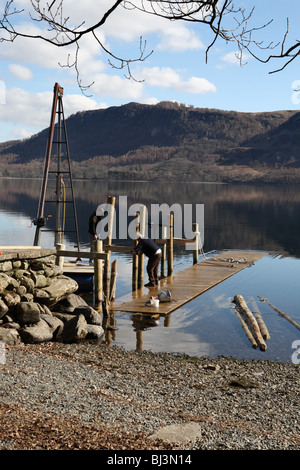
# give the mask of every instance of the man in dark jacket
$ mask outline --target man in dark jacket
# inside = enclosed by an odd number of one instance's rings
[[[91,253],[93,250],[93,242],[98,239],[97,229],[97,225],[99,222],[103,217],[104,212],[99,212],[99,216],[95,211],[90,215],[89,220],[88,231],[89,233],[91,250],[90,248]],[[90,260],[89,264],[92,265],[94,261]]]
[[[141,234],[138,233],[137,236],[138,243],[134,250],[137,253],[141,252],[149,258],[147,266],[147,271],[149,278],[149,282],[144,286],[149,287],[153,287],[158,284],[158,270],[162,254],[160,247],[152,240],[147,238],[142,238]]]

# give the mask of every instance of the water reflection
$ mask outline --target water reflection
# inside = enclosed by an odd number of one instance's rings
[[[118,210],[118,196],[127,195],[129,205],[138,202],[148,207],[152,204],[205,204],[205,229],[204,250],[243,249],[264,250],[282,255],[278,256],[270,255],[203,294],[165,318],[151,319],[120,313],[103,320],[105,328],[105,342],[110,345],[117,345],[129,349],[175,352],[185,352],[189,354],[210,356],[225,355],[249,359],[265,359],[291,361],[293,341],[299,339],[299,331],[279,316],[266,305],[257,302],[271,335],[267,351],[263,353],[251,348],[232,309],[231,302],[235,294],[242,294],[246,300],[263,296],[295,320],[300,321],[298,284],[300,276],[300,248],[299,229],[300,195],[297,186],[239,186],[212,184],[180,184],[124,182],[74,181],[81,248],[89,250],[87,224],[89,214],[110,195],[116,196],[116,206]],[[41,180],[3,179],[0,188],[0,245],[32,245],[34,237],[34,228],[30,223],[36,216],[41,184]],[[112,260],[118,258],[117,298],[131,291],[131,275],[132,259],[129,254],[112,254]],[[174,246],[174,273],[192,264],[191,253],[187,253],[183,247]],[[42,246],[53,248],[54,233],[48,232],[41,235]],[[66,235],[66,245],[72,246],[74,241]],[[47,226],[53,229],[54,225],[50,217]]]
[[[116,196],[116,208],[118,212],[118,196],[127,196],[129,206],[134,203],[146,204],[150,212],[150,205],[166,203],[170,206],[175,203],[184,204],[204,204],[205,222],[204,247],[205,251],[218,250],[227,248],[269,250],[300,257],[300,240],[298,236],[300,225],[299,213],[300,207],[300,194],[298,186],[284,185],[280,186],[270,185],[255,186],[251,185],[236,185],[189,183],[174,184],[138,182],[74,181],[80,241],[84,247],[89,243],[87,227],[89,214],[100,204],[106,202],[108,194]],[[27,229],[37,214],[37,209],[41,184],[41,180],[2,179],[0,190],[0,209],[3,213],[12,214],[20,221],[26,221],[26,229],[20,225],[20,230],[16,231],[15,239],[22,239],[25,232],[27,240],[34,237],[34,227]],[[54,229],[55,220],[51,216],[48,220],[48,227]],[[48,234],[42,240],[43,244],[51,242]],[[2,243],[4,243],[5,234],[2,227],[1,234]],[[66,237],[66,242],[72,245],[75,241]],[[49,207],[49,215],[53,216],[52,212]]]

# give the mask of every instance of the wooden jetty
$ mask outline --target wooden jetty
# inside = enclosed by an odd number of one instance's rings
[[[212,258],[208,258],[181,271],[170,275],[160,280],[158,287],[148,288],[144,287],[123,296],[115,300],[109,308],[113,311],[119,311],[132,313],[153,314],[165,315],[170,313],[197,297],[201,294],[266,256],[268,252],[244,251],[226,251]],[[161,302],[158,307],[148,306],[150,296],[157,296],[158,293],[165,290],[169,290],[172,295],[172,302]]]

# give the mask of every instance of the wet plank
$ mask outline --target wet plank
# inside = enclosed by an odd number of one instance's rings
[[[172,312],[216,285],[259,260],[268,254],[267,252],[253,251],[226,251],[212,258],[207,259],[200,262],[179,272],[160,280],[158,287],[149,288],[143,287],[135,291],[121,297],[111,304],[111,310],[133,313],[154,314],[160,314],[164,315]],[[167,289],[171,291],[173,302],[160,303],[158,307],[150,307],[146,305],[151,296],[156,296],[161,291]]]

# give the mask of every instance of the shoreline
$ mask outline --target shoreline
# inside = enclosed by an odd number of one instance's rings
[[[65,344],[61,343],[43,343],[35,345],[20,345],[7,347],[5,364],[0,364],[2,383],[0,395],[0,449],[33,450],[48,450],[52,449],[69,450],[234,450],[300,450],[298,397],[299,393],[299,366],[294,364],[259,360],[243,360],[221,356],[217,358],[197,357],[180,354],[127,351],[115,346],[111,347],[86,343]],[[182,432],[172,437],[171,428],[184,429],[187,425],[198,432],[190,439]]]

